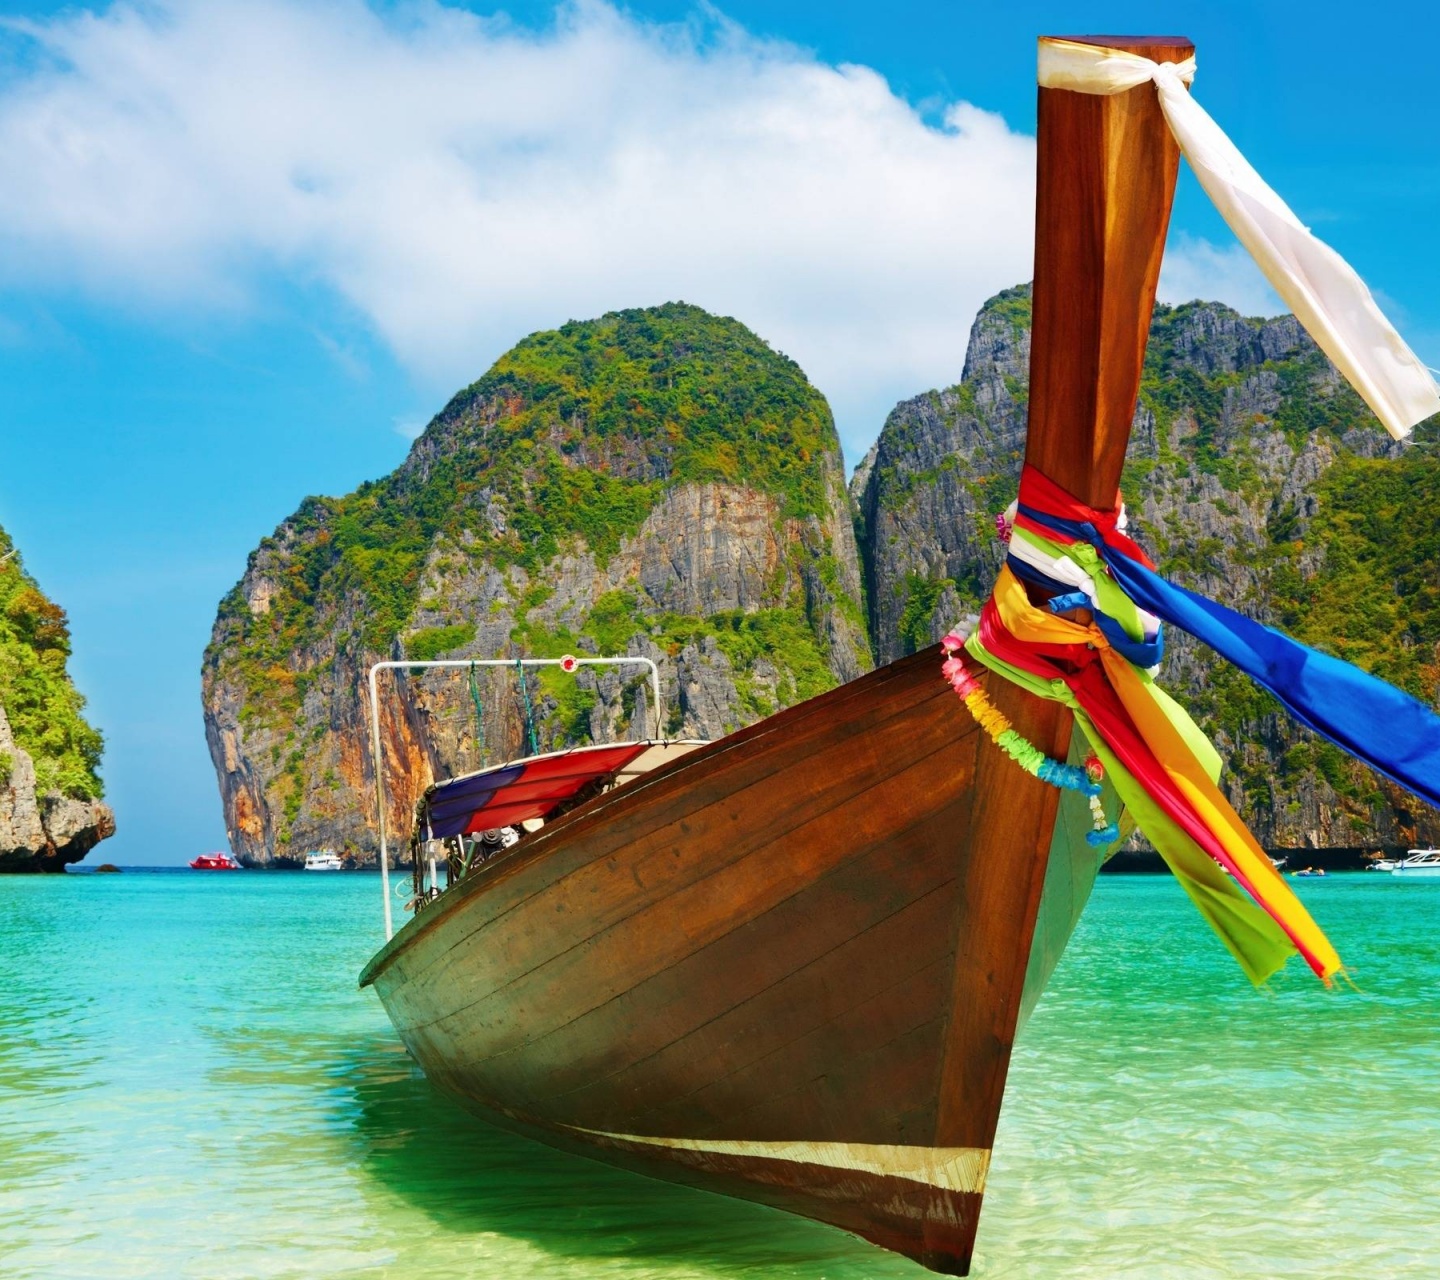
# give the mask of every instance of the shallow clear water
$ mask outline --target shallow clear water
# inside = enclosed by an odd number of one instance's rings
[[[128,872],[118,876],[0,877],[0,1266],[5,1277],[616,1277],[914,1277],[926,1273],[849,1237],[772,1211],[636,1177],[491,1130],[434,1094],[400,1049],[373,994],[355,989],[355,977],[377,941],[379,886],[374,876]],[[1016,1054],[979,1236],[975,1276],[1045,1280],[1074,1277],[1434,1277],[1440,1265],[1440,885],[1357,875],[1294,883],[1339,947],[1361,990],[1329,995],[1297,971],[1268,994],[1254,994],[1167,877],[1105,877]]]

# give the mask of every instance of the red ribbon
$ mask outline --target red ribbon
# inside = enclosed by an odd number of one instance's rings
[[[1064,645],[1022,642],[1007,630],[992,596],[982,608],[979,628],[982,646],[1001,661],[1046,680],[1062,680],[1120,762],[1161,808],[1203,851],[1233,875],[1240,886],[1263,906],[1264,899],[1168,774],[1141,735],[1097,660],[1098,653],[1086,644]],[[1323,977],[1323,965],[1279,919],[1276,920],[1309,966]]]
[[[1027,464],[1022,469],[1019,490],[1019,504],[1050,516],[1076,523],[1093,525],[1107,545],[1151,569],[1156,569],[1142,548],[1117,528],[1121,513],[1120,498],[1117,491],[1115,508],[1107,510],[1089,507],[1034,467]],[[1083,539],[1062,534],[1030,519],[1021,512],[1017,517],[1016,523],[1043,537],[1064,543],[1072,543]]]

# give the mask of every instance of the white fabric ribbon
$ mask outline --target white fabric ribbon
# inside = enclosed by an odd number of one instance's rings
[[[1068,555],[1052,556],[1026,538],[1024,531],[1016,530],[1012,534],[1008,547],[1008,555],[1012,556],[1054,580],[1074,588],[1088,597],[1094,609],[1099,610],[1096,587],[1090,575]],[[1142,608],[1135,606],[1147,641],[1153,641],[1159,632],[1160,619]]]
[[[1153,81],[1165,119],[1207,194],[1274,288],[1314,340],[1366,402],[1393,437],[1402,438],[1418,422],[1440,411],[1440,392],[1430,374],[1381,313],[1365,284],[1335,251],[1312,235],[1257,173],[1219,127],[1185,89],[1195,73],[1195,59],[1163,64],[1125,51],[1060,40],[1040,40],[1038,82],[1043,87],[1110,96]]]

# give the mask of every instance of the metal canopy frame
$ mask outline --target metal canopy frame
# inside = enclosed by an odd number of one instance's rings
[[[384,661],[373,664],[369,671],[369,690],[378,828],[380,843],[380,863],[386,940],[394,935],[385,813],[385,774],[378,707],[378,675],[383,670],[467,669],[473,667],[560,667],[569,674],[582,666],[642,666],[648,668],[657,731],[661,721],[661,698],[658,668],[652,659],[641,657],[577,657],[568,655],[561,658],[487,659],[462,659],[415,661]]]

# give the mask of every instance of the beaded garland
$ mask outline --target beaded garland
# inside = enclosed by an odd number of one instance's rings
[[[1005,715],[992,705],[983,689],[967,669],[959,654],[965,638],[951,632],[941,641],[946,658],[942,666],[942,674],[992,741],[1022,768],[1048,784],[1085,795],[1088,799],[1094,829],[1086,835],[1087,843],[1097,847],[1115,842],[1120,835],[1117,823],[1107,820],[1100,797],[1104,766],[1093,752],[1088,754],[1083,767],[1068,764],[1048,756],[1013,728]]]

